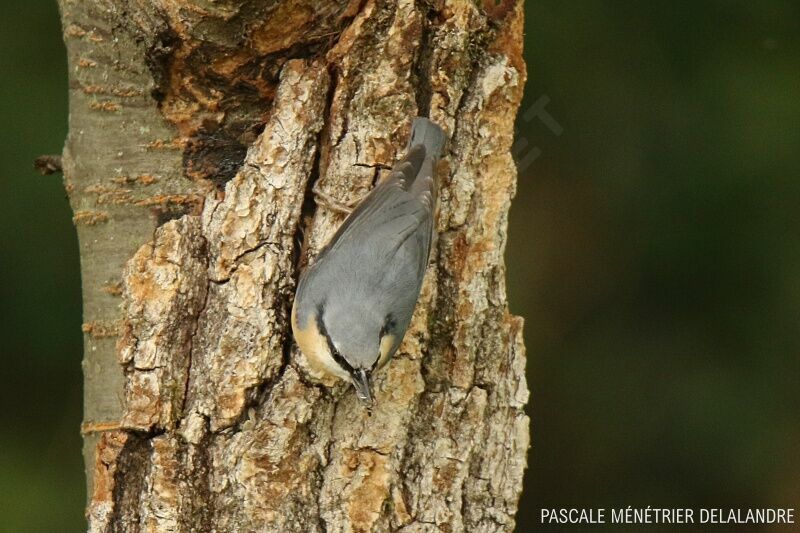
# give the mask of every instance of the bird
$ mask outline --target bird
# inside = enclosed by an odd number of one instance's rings
[[[292,330],[297,344],[313,368],[352,383],[358,398],[370,412],[373,404],[372,377],[375,371],[385,365],[397,350],[410,323],[428,263],[435,230],[435,211],[437,195],[437,168],[446,140],[443,128],[427,118],[417,116],[413,121],[405,155],[396,162],[387,178],[374,187],[354,209],[320,251],[314,262],[300,274],[291,313]]]

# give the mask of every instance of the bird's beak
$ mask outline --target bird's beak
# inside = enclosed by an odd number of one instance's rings
[[[365,369],[359,369],[351,374],[353,384],[355,388],[358,398],[369,408],[371,408],[373,401],[371,390],[371,385],[370,372]]]

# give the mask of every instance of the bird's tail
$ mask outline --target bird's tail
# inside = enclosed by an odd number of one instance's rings
[[[438,159],[441,155],[446,139],[445,134],[441,127],[427,118],[421,117],[416,117],[412,124],[411,135],[409,140],[408,149],[412,147],[420,144],[425,146],[426,156]]]

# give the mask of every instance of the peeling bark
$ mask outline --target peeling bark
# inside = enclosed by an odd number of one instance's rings
[[[417,0],[312,2],[60,0],[70,67],[70,132],[63,156],[64,175],[80,240],[84,290],[85,452],[90,498],[87,511],[91,531],[507,531],[513,529],[529,440],[521,319],[508,314],[503,259],[508,213],[517,175],[510,153],[514,121],[526,75],[521,56],[522,1]],[[347,385],[314,373],[290,339],[289,313],[297,276],[344,219],[340,211],[315,202],[311,186],[342,202],[354,201],[370,189],[403,148],[413,115],[428,115],[451,134],[441,170],[437,242],[414,319],[397,356],[375,378],[376,408],[370,418]]]

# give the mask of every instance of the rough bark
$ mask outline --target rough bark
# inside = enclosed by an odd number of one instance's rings
[[[508,212],[517,176],[510,153],[514,121],[526,75],[521,56],[522,1],[392,0],[284,1],[210,0],[60,0],[70,75],[70,131],[62,160],[81,248],[85,324],[85,454],[89,492],[87,514],[91,531],[461,531],[512,530],[529,443],[522,321],[507,312],[503,259]],[[288,317],[297,274],[342,221],[343,214],[314,201],[312,185],[345,203],[363,195],[399,155],[414,115],[428,115],[446,128],[451,138],[442,166],[437,243],[413,323],[396,358],[375,379],[376,408],[370,418],[348,386],[311,373],[292,341]]]

